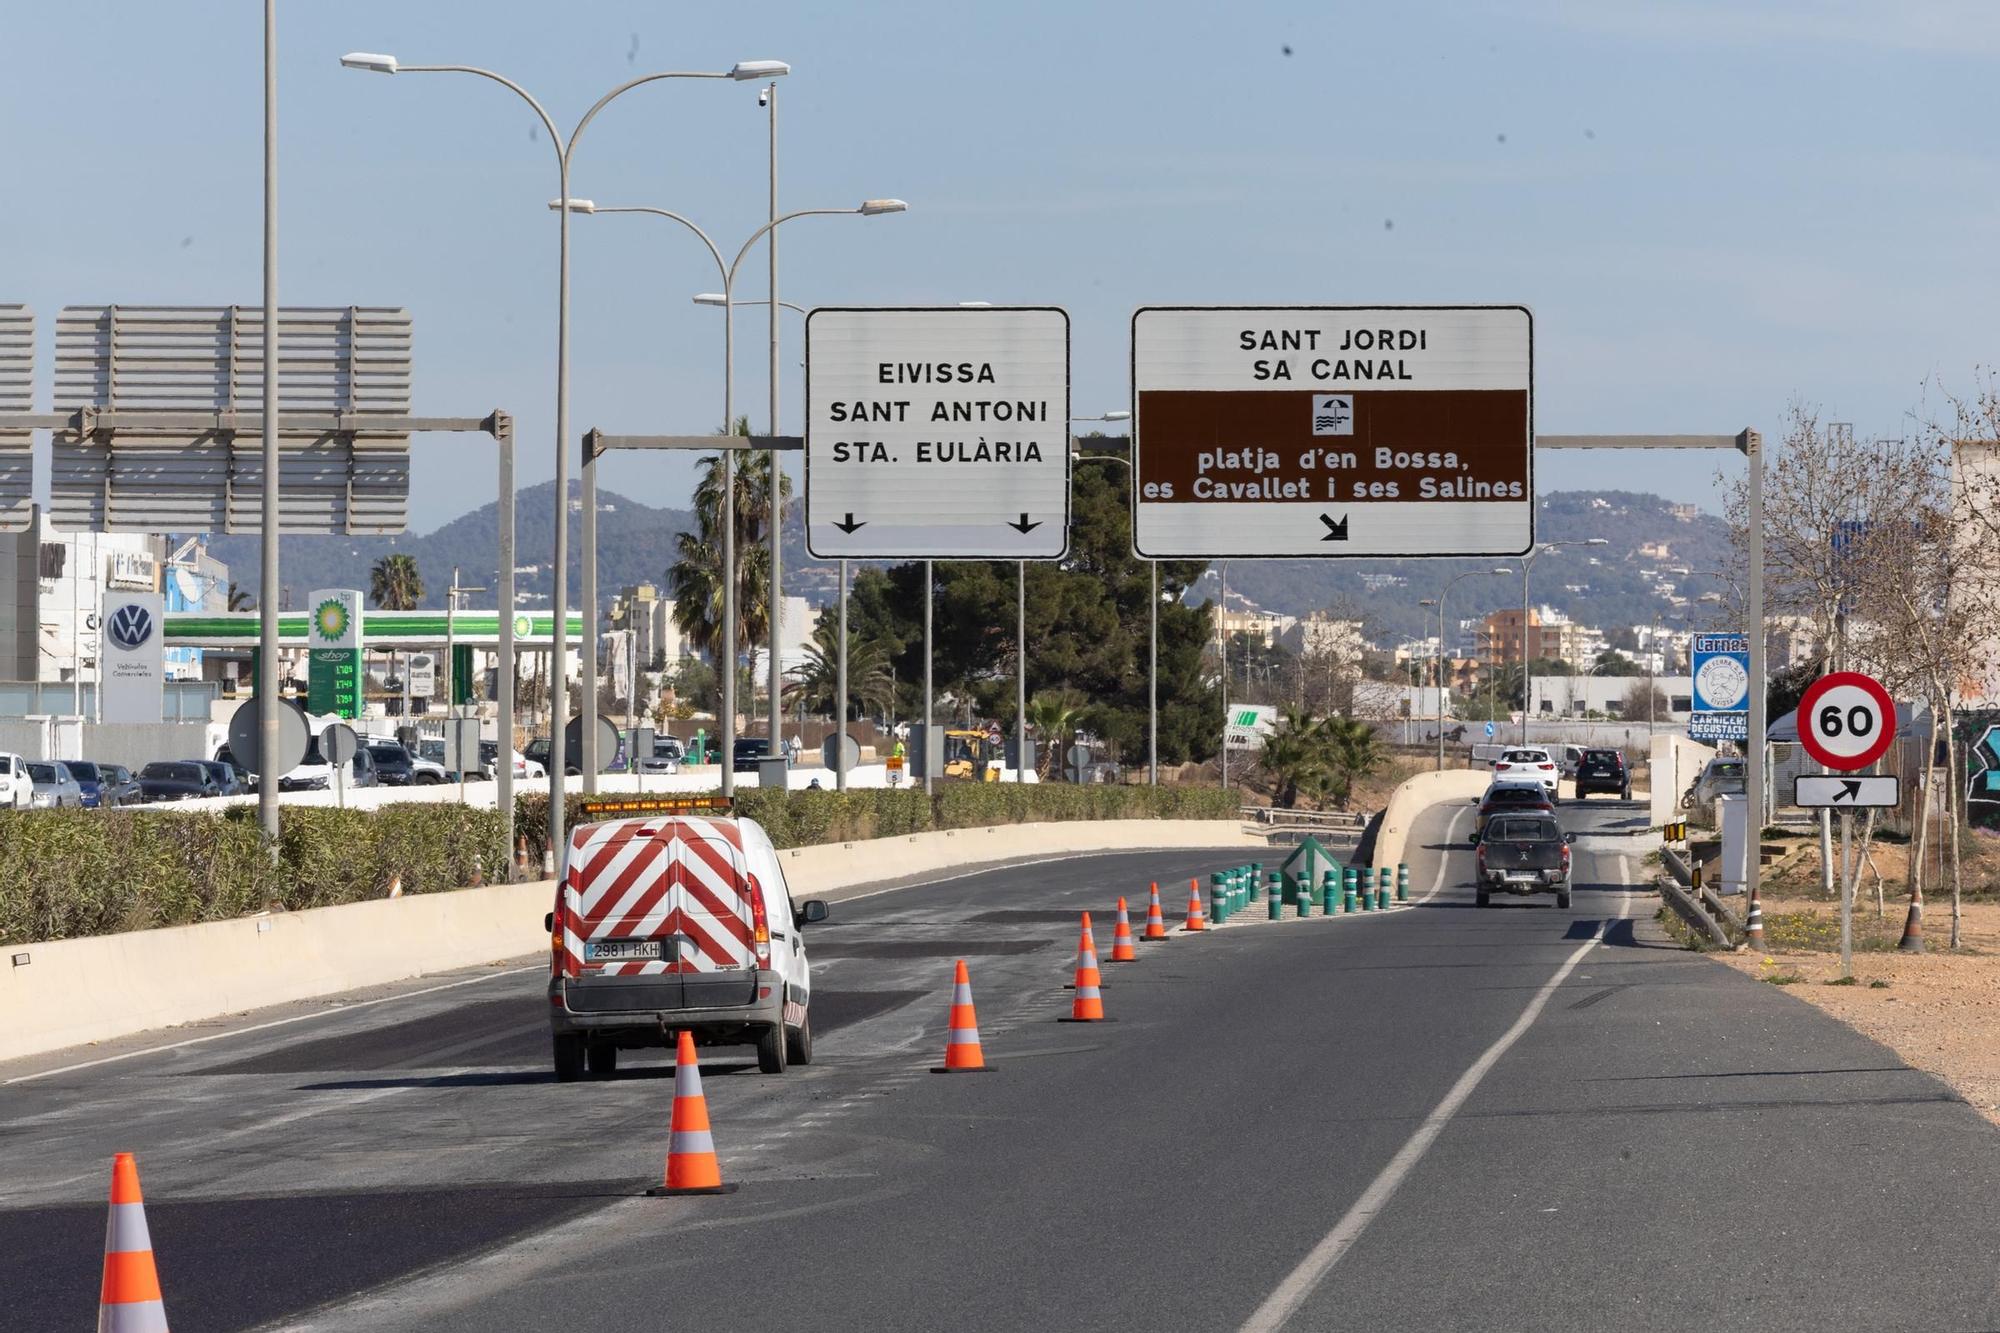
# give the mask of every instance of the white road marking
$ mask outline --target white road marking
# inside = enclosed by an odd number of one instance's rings
[[[1449,850],[1440,851],[1438,867],[1433,886],[1420,898],[1416,900],[1419,905],[1426,903],[1438,894],[1444,886],[1449,862]],[[1460,820],[1468,810],[1465,806],[1455,811],[1447,821],[1444,842],[1449,845],[1457,841],[1456,829]]]
[[[1597,947],[1610,922],[1607,917],[1589,939],[1573,951],[1529,1003],[1515,1023],[1467,1069],[1351,1207],[1241,1326],[1242,1333],[1273,1333],[1280,1330],[1386,1206],[1425,1153],[1495,1065],[1535,1021],[1553,994],[1589,952]],[[1621,914],[1626,901],[1621,895]]]
[[[329,1017],[381,1004],[423,996],[527,972],[544,970],[547,964],[539,964],[501,970],[417,990],[334,1006],[330,1008],[118,1054],[16,1077],[0,1081],[2,1087],[84,1070],[147,1055],[163,1053],[205,1043],[254,1033],[309,1020]]]

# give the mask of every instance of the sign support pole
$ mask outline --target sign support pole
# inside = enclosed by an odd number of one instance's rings
[[[1156,787],[1159,783],[1158,715],[1157,677],[1160,595],[1158,561],[1148,561],[1151,580],[1149,663],[1149,784]]]
[[[1017,783],[1024,783],[1028,753],[1026,747],[1026,663],[1025,560],[1017,563],[1017,709],[1016,732],[1016,765]]]
[[[933,790],[935,764],[931,761],[933,729],[933,631],[934,595],[933,562],[927,559],[923,563],[924,595],[923,635],[924,639],[923,690],[923,736],[924,788],[927,797]],[[937,751],[942,754],[941,745]]]
[[[839,562],[838,637],[836,681],[837,707],[837,732],[834,745],[836,790],[845,791],[847,783],[846,745],[848,718],[848,606],[849,564],[844,559]]]
[[[1750,531],[1749,570],[1746,613],[1750,660],[1748,735],[1746,746],[1746,792],[1750,797],[1750,850],[1746,860],[1746,912],[1757,903],[1761,876],[1761,833],[1766,820],[1767,691],[1766,676],[1766,638],[1764,620],[1764,569],[1763,458],[1760,433],[1746,428],[1735,440],[1749,467],[1747,518]]]

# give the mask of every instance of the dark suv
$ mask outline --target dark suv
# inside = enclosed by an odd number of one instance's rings
[[[1617,749],[1593,749],[1585,749],[1578,762],[1574,781],[1576,797],[1580,799],[1594,792],[1604,792],[1616,795],[1623,800],[1631,800],[1631,777],[1622,752]]]

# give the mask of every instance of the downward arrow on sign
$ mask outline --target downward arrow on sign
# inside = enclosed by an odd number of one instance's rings
[[[866,521],[856,521],[851,511],[844,515],[844,521],[836,522],[833,526],[850,535],[860,527],[866,525]]]
[[[1028,514],[1024,511],[1020,516],[1018,521],[1006,524],[1025,535],[1041,525],[1040,521],[1030,522]]]

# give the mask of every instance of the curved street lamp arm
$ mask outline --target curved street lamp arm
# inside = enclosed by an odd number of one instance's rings
[[[592,211],[596,214],[644,214],[662,217],[679,223],[693,232],[703,243],[718,266],[719,275],[728,283],[730,274],[719,249],[705,231],[691,219],[667,209],[651,206],[597,206]]]
[[[829,209],[828,208],[800,210],[782,215],[765,223],[752,233],[725,272],[725,292],[733,288],[733,279],[737,268],[757,242],[779,225],[799,217],[821,215],[860,215],[860,209],[848,208]]]
[[[566,181],[567,171],[567,156],[563,140],[552,119],[536,98],[518,83],[494,71],[475,66],[444,64],[440,65],[402,65],[397,72],[457,72],[471,74],[499,83],[516,94],[532,108],[549,134],[551,143],[557,155],[559,171]]]
[[[667,79],[682,78],[721,79],[731,77],[727,72],[687,72],[672,71],[652,73],[632,79],[610,90],[597,100],[584,114],[569,137],[567,145],[562,150],[566,156],[572,152],[583,131],[599,112],[612,101],[624,93],[644,84]]]

